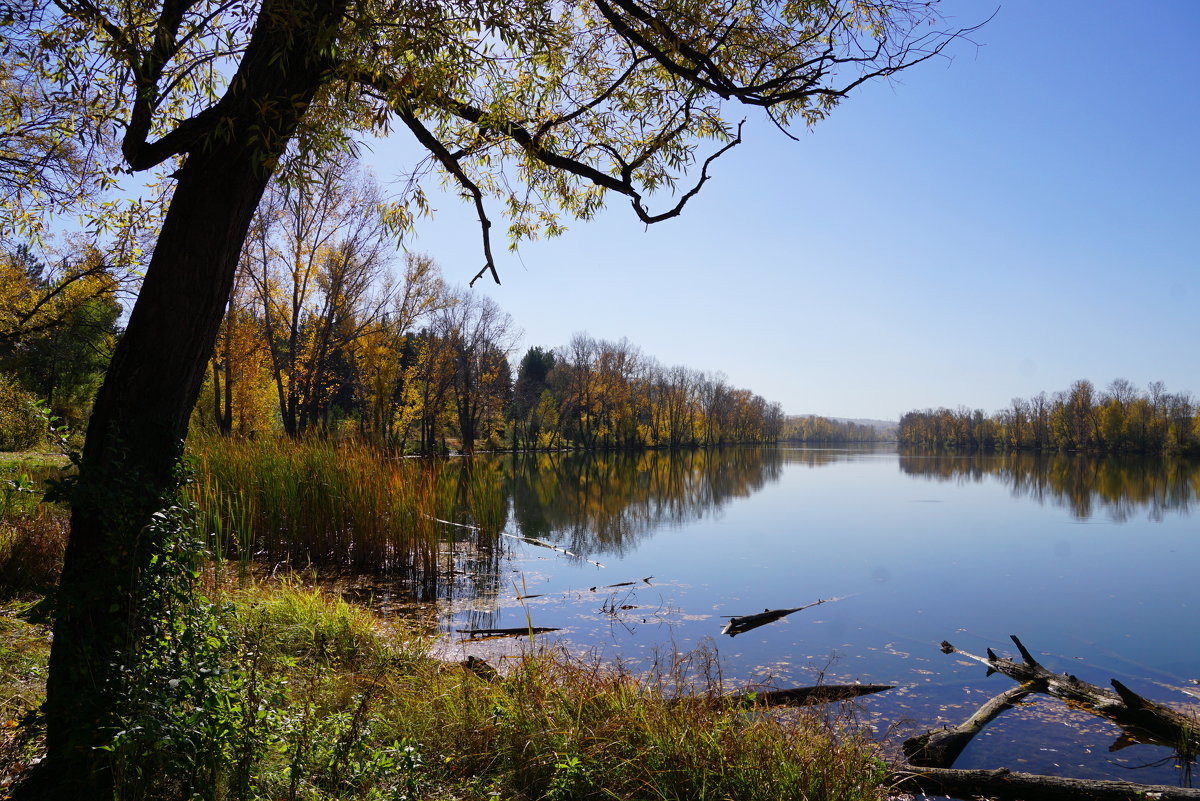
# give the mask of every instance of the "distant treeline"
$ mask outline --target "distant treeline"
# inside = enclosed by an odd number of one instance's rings
[[[988,417],[983,411],[964,408],[911,411],[900,419],[898,438],[901,445],[965,451],[1047,450],[1111,453],[1200,453],[1200,419],[1191,393],[1168,393],[1163,382],[1152,382],[1144,393],[1126,379],[1116,379],[1101,393],[1087,380],[1076,381],[1069,390],[1046,395],[1045,391],[1030,399],[1015,398],[1010,407]]]
[[[840,421],[811,415],[789,417],[785,421],[781,439],[788,442],[817,443],[857,443],[891,441],[895,439],[893,431],[882,431],[874,426],[848,421]]]
[[[782,434],[784,417],[781,407],[748,390],[730,386],[723,377],[681,366],[665,367],[625,340],[604,342],[579,333],[565,346],[552,350],[531,347],[519,364],[506,416],[514,446],[526,449],[571,447],[587,449],[665,447],[776,442]]]

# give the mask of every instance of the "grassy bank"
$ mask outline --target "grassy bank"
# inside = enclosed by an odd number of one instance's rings
[[[719,698],[722,691],[708,654],[694,654],[641,677],[550,649],[503,663],[497,676],[479,664],[449,664],[434,658],[431,640],[417,632],[383,625],[365,611],[294,582],[223,589],[210,609],[221,638],[222,669],[171,678],[151,688],[122,740],[127,798],[172,798],[190,784],[203,788],[202,797],[217,799],[382,799],[386,798],[529,799],[881,799],[882,767],[868,744],[837,720],[809,713],[774,718],[733,707]],[[38,756],[37,701],[47,647],[44,627],[19,618],[26,606],[8,606],[0,620],[0,684],[6,728],[0,750],[0,774],[7,780]],[[696,696],[694,703],[674,703],[669,699],[681,693]]]

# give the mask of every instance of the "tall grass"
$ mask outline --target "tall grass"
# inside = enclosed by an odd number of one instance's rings
[[[406,628],[383,630],[369,613],[325,593],[286,582],[281,585],[242,585],[237,591],[229,626],[239,642],[241,677],[231,709],[261,710],[243,722],[226,771],[242,774],[215,798],[452,798],[487,801],[498,798],[558,801],[639,801],[820,799],[824,801],[878,801],[885,773],[874,747],[858,734],[848,718],[804,710],[778,716],[738,706],[726,698],[713,652],[702,651],[666,661],[659,671],[643,676],[551,648],[506,661],[499,673],[436,660],[429,637]]]
[[[393,572],[430,571],[435,567],[439,533],[428,472],[412,461],[388,461],[366,446],[313,439],[298,442],[207,437],[193,443],[194,483],[187,488],[199,510],[198,524],[210,535],[217,551],[246,561],[257,558],[303,565],[314,564]]]
[[[186,489],[199,510],[198,522],[216,551],[247,564],[252,560],[286,563],[290,566],[317,566],[408,575],[427,585],[437,579],[439,554],[460,532],[438,520],[470,523],[483,528],[494,539],[507,514],[507,504],[493,472],[453,462],[390,458],[367,444],[320,439],[288,440],[260,440],[199,436],[189,444],[195,481]]]
[[[487,682],[442,671],[410,680],[424,685],[417,692],[389,692],[387,718],[407,742],[418,742],[437,758],[439,769],[430,779],[453,791],[449,794],[561,800],[642,799],[681,801],[688,799],[824,799],[881,799],[882,763],[864,738],[842,717],[809,712],[773,716],[735,706],[724,697],[712,654],[703,651],[669,663],[664,674],[641,676],[553,650],[522,658],[501,681]],[[697,674],[685,674],[679,666],[694,658],[706,667]]]

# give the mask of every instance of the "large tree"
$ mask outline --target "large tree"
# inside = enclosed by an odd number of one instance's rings
[[[428,150],[428,161],[459,186],[479,212],[483,270],[498,279],[492,257],[487,204],[494,201],[510,219],[510,235],[517,238],[561,231],[560,214],[591,218],[613,194],[625,197],[646,224],[675,216],[707,180],[713,159],[741,141],[741,125],[723,116],[729,103],[757,107],[780,128],[817,123],[853,88],[933,57],[954,37],[929,25],[929,3],[912,0],[49,0],[29,0],[0,14],[0,42],[17,75],[36,75],[41,87],[29,97],[66,113],[35,117],[70,124],[97,143],[116,132],[120,148],[82,148],[96,159],[85,166],[102,176],[121,170],[156,174],[166,206],[136,304],[94,406],[73,505],[72,527],[58,603],[46,706],[49,783],[71,798],[110,798],[114,788],[106,746],[116,725],[120,657],[131,647],[138,577],[158,546],[145,527],[174,485],[176,462],[230,291],[244,239],[265,188],[291,147],[316,164],[321,154],[348,148],[358,132],[382,133],[397,122]],[[418,182],[390,218],[404,229],[426,205]],[[19,203],[21,193],[0,193],[0,202]]]

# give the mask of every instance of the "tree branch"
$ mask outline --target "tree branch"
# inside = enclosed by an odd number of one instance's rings
[[[494,261],[490,240],[490,231],[491,223],[486,213],[481,190],[475,182],[466,174],[458,160],[416,117],[405,104],[394,106],[395,112],[413,133],[420,143],[428,149],[445,169],[455,177],[463,188],[471,194],[479,217],[485,261],[485,265],[469,282],[470,287],[485,273],[489,271],[496,285],[501,283]]]
[[[742,84],[736,81],[707,53],[698,50],[672,26],[634,0],[596,0],[597,9],[621,37],[650,56],[669,72],[724,99],[735,99],[740,102],[765,108],[814,96],[842,97],[869,79],[888,76],[939,55],[953,41],[979,29],[978,25],[947,33],[931,34],[887,50],[887,36],[877,38],[873,52],[837,55],[831,45],[814,57],[784,68],[773,77],[759,82],[762,70],[755,73],[755,82]],[[846,65],[858,65],[866,71],[842,86],[818,86],[819,81],[835,69]],[[784,54],[804,46],[815,37],[806,37],[778,52],[762,54],[764,64],[779,65]],[[827,23],[826,30],[846,26],[847,15]],[[662,46],[654,42],[650,34],[662,41]]]
[[[989,675],[999,672],[1009,677],[1026,689],[1060,698],[1073,706],[1109,720],[1120,726],[1133,741],[1170,747],[1182,754],[1200,754],[1200,736],[1196,728],[1196,718],[1141,697],[1116,680],[1112,680],[1115,692],[1083,681],[1072,675],[1053,673],[1040,664],[1015,635],[1012,640],[1021,654],[1022,663],[998,656],[989,648],[986,657],[974,655],[956,648],[948,642],[942,642],[942,652],[955,653],[985,665]]]

